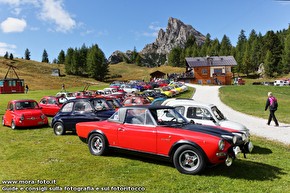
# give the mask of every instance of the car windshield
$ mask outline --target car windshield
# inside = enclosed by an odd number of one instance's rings
[[[96,110],[109,110],[114,108],[112,107],[111,107],[109,103],[104,99],[96,99],[92,101],[93,106],[95,109]]]
[[[151,109],[150,111],[153,117],[157,123],[157,125],[173,126],[171,125],[173,124],[185,124],[189,123],[183,116],[174,109],[169,108],[171,109],[163,108],[165,109],[161,108],[163,109]]]
[[[38,108],[38,104],[34,101],[22,101],[20,102],[16,102],[15,106],[17,110],[26,109],[33,109]]]
[[[225,118],[221,111],[215,106],[213,106],[212,109],[212,111],[215,117],[219,120],[225,120]]]

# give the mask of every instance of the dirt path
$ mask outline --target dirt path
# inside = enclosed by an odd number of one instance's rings
[[[259,136],[264,137],[271,140],[279,141],[285,144],[290,145],[290,124],[280,123],[280,127],[275,127],[273,120],[270,126],[266,125],[267,121],[266,119],[259,118],[241,113],[234,110],[220,101],[219,94],[219,90],[220,86],[204,86],[192,84],[187,84],[187,86],[193,87],[197,90],[192,98],[197,101],[215,104],[229,120],[235,121],[245,125],[249,129],[251,134]]]

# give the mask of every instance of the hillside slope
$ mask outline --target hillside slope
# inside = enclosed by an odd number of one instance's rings
[[[42,63],[30,60],[18,59],[11,60],[0,57],[0,79],[4,78],[7,72],[9,67],[8,65],[12,65],[16,67],[16,72],[20,79],[24,79],[25,83],[29,85],[30,89],[34,90],[57,89],[61,89],[61,85],[65,84],[67,89],[74,87],[84,87],[87,83],[96,84],[101,86],[107,83],[100,82],[90,78],[86,78],[77,76],[67,75],[65,72],[63,64],[52,64]],[[157,70],[161,71],[165,73],[180,73],[184,72],[185,68],[178,68],[166,66],[157,67],[155,68],[139,67],[133,64],[119,63],[120,64],[110,65],[109,70],[110,76],[114,75],[118,75],[120,77],[113,80],[119,80],[123,81],[135,79],[141,79],[149,81],[151,73]],[[51,75],[53,69],[56,68],[60,69],[61,77],[56,77]],[[6,77],[11,78],[16,78],[15,74],[11,69]]]
[[[16,72],[19,78],[24,80],[26,85],[27,83],[32,91],[33,90],[57,89],[61,89],[63,83],[66,85],[66,88],[77,87],[83,87],[88,82],[99,84],[99,82],[92,79],[86,78],[77,77],[77,76],[66,75],[64,68],[64,65],[42,63],[34,61],[29,60],[17,59],[11,60],[0,58],[0,79],[3,79],[8,71],[9,66],[7,65],[12,65],[16,67]],[[59,67],[61,76],[60,77],[52,76],[52,69],[54,69]],[[13,70],[10,70],[7,76],[9,78],[17,78]]]

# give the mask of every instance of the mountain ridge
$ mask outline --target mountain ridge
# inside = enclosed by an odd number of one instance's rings
[[[142,58],[141,63],[146,66],[150,66],[150,63],[155,63],[153,64],[161,65],[165,63],[167,59],[167,57],[171,50],[175,47],[179,47],[184,48],[187,41],[189,37],[193,35],[196,39],[196,43],[199,45],[203,44],[206,38],[204,35],[192,27],[191,25],[185,24],[180,20],[172,17],[171,16],[168,20],[166,31],[162,29],[159,30],[158,35],[155,42],[146,45],[139,53]],[[125,52],[117,51],[113,52],[111,56],[107,59],[110,64],[114,64],[125,61],[124,58],[130,59],[132,53],[133,52],[129,50]]]

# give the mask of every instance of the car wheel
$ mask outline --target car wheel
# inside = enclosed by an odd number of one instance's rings
[[[205,167],[206,163],[205,164],[205,159],[201,151],[196,148],[190,145],[183,145],[176,150],[173,157],[173,162],[175,167],[180,173],[189,174],[196,174],[202,171]]]
[[[15,120],[12,120],[11,125],[11,129],[14,129],[12,130],[16,129],[16,125],[14,121]]]
[[[58,122],[56,123],[55,123],[53,127],[55,135],[64,135],[65,134],[65,130],[63,124],[59,122]]]
[[[103,135],[99,134],[93,134],[89,137],[88,146],[91,154],[96,156],[103,155],[106,153],[107,149],[107,143]]]

